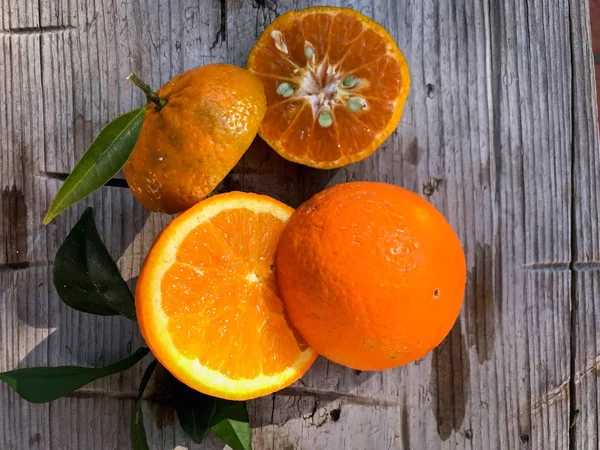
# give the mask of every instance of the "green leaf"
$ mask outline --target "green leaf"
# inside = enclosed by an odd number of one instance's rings
[[[180,424],[187,435],[196,443],[200,444],[210,426],[216,407],[216,399],[192,389],[172,377],[172,392],[174,405]]]
[[[579,422],[580,418],[580,413],[581,413],[580,409],[575,409],[572,414],[571,423],[570,427],[568,428],[572,428]]]
[[[251,450],[251,432],[246,403],[226,400],[205,395],[190,388],[173,377],[173,398],[176,411],[181,425],[185,432],[197,443],[201,442],[209,428],[234,450]]]
[[[143,421],[142,403],[141,399],[148,383],[152,376],[157,365],[158,361],[154,360],[147,368],[142,378],[135,404],[133,409],[131,423],[131,428],[130,432],[131,436],[131,444],[133,450],[149,450],[145,429]]]
[[[121,314],[132,320],[136,320],[134,299],[126,283],[121,276],[117,266],[102,242],[94,223],[92,208],[87,208],[77,223],[73,228],[58,251],[53,267],[53,282],[58,293],[63,302],[69,306],[80,311],[100,315],[112,315]]]
[[[98,368],[91,368],[71,366],[26,368],[0,373],[0,380],[6,383],[25,400],[34,403],[40,403],[49,402],[66,395],[97,379],[129,369],[149,353],[149,348],[140,348],[133,355],[114,364]]]
[[[52,221],[55,217],[72,205],[83,199],[101,187],[121,169],[129,157],[138,139],[145,113],[146,108],[143,107],[119,116],[104,127],[77,163],[59,190],[43,220],[45,225]]]
[[[251,450],[251,431],[247,409],[245,402],[232,401],[221,399],[216,399],[216,410],[211,422],[211,430],[234,450]]]

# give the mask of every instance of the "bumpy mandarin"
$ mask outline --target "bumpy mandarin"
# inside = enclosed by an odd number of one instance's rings
[[[134,196],[149,210],[170,213],[177,213],[187,209],[211,193],[236,164],[253,141],[266,111],[266,100],[262,83],[256,76],[241,68],[225,64],[211,64],[187,71],[163,85],[156,95],[167,102],[162,109],[149,102],[138,142],[124,168],[125,177]]]

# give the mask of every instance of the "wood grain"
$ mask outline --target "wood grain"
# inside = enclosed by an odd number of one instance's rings
[[[600,250],[597,181],[600,159],[587,3],[574,0],[435,1],[341,0],[326,3],[354,7],[383,24],[395,38],[411,66],[411,91],[400,127],[369,160],[334,171],[318,171],[286,162],[258,139],[217,191],[238,189],[271,195],[295,207],[326,186],[353,180],[379,180],[404,186],[425,196],[448,218],[464,245],[469,273],[463,313],[447,339],[434,352],[409,366],[381,373],[360,373],[320,359],[302,380],[284,391],[249,403],[256,449],[402,449],[507,448],[534,449],[597,448],[600,425],[597,417],[600,346],[598,313]],[[278,15],[290,9],[324,3],[301,0],[271,0],[71,1],[48,2],[0,0],[0,168],[2,191],[0,230],[0,370],[46,364],[102,365],[124,357],[143,344],[136,326],[122,318],[99,318],[69,310],[59,300],[51,284],[51,264],[59,245],[86,206],[94,206],[101,236],[132,286],[150,243],[171,218],[143,211],[126,188],[105,187],[43,228],[39,222],[61,182],[102,126],[114,117],[143,103],[143,97],[124,78],[132,70],[156,88],[181,71],[218,60],[242,65],[261,31]],[[51,405],[27,405],[5,386],[0,386],[0,448],[79,449],[128,448],[128,426],[133,399],[144,365],[95,383]],[[152,384],[145,409],[152,448],[221,448],[215,438],[193,447],[178,428],[159,379]],[[573,410],[581,408],[580,423],[569,430]]]

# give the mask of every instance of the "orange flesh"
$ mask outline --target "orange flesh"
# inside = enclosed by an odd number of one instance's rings
[[[232,379],[253,378],[262,373],[268,375],[278,373],[293,365],[305,348],[297,341],[286,320],[270,266],[278,238],[285,224],[280,220],[268,214],[239,209],[224,211],[197,227],[187,236],[178,249],[176,261],[166,272],[161,282],[162,306],[169,319],[168,328],[175,347],[187,358],[197,358],[202,365],[222,373]]]
[[[377,147],[397,126],[409,88],[408,68],[402,55],[388,33],[380,26],[358,13],[348,9],[323,7],[285,14],[276,20],[264,33],[250,55],[247,68],[261,78],[265,86],[268,108],[259,134],[276,150],[290,160],[321,168],[334,168],[362,159],[372,153]],[[323,125],[318,118],[324,112],[330,113],[333,120],[331,125]],[[293,88],[287,97],[278,91],[284,83]],[[344,82],[350,75],[359,81],[353,86],[345,86]],[[354,109],[348,102],[354,97]]]

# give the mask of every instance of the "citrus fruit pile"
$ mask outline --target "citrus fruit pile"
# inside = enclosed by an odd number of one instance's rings
[[[204,200],[239,160],[257,133],[284,158],[321,169],[339,167],[362,159],[373,153],[398,125],[409,86],[408,66],[389,34],[379,25],[351,9],[322,7],[284,14],[268,27],[249,55],[247,70],[223,64],[208,65],[182,74],[148,97],[150,101],[138,142],[124,170],[133,194],[149,209],[170,213],[183,212],[158,236],[143,265],[136,290],[137,317],[144,338],[157,359],[182,382],[203,393],[237,401],[269,394],[294,383],[308,370],[318,354],[333,361],[359,370],[382,370],[405,364],[425,355],[445,338],[460,312],[466,279],[465,258],[458,238],[440,213],[424,199],[400,187],[381,183],[359,182],[336,185],[314,196],[295,211],[271,197],[233,191]]]
[[[407,363],[425,355],[447,335],[456,319],[462,303],[466,274],[464,256],[458,239],[443,217],[426,200],[402,188],[382,183],[355,182],[334,186],[308,200],[296,212],[272,198],[241,192],[224,193],[202,201],[175,219],[158,237],[144,262],[136,290],[136,308],[142,335],[158,360],[181,381],[206,394],[239,400],[266,395],[293,383],[307,371],[318,353],[338,363],[360,370],[381,370]]]
[[[400,120],[410,85],[408,65],[393,39],[384,28],[365,16],[349,8],[315,7],[299,11],[291,11],[277,18],[264,32],[250,53],[246,70],[226,64],[211,64],[187,71],[168,82],[156,94],[146,92],[149,100],[139,139],[124,169],[125,177],[135,197],[149,210],[172,214],[184,211],[211,193],[237,163],[258,133],[271,147],[288,160],[321,169],[339,168],[370,156],[396,128]]]

